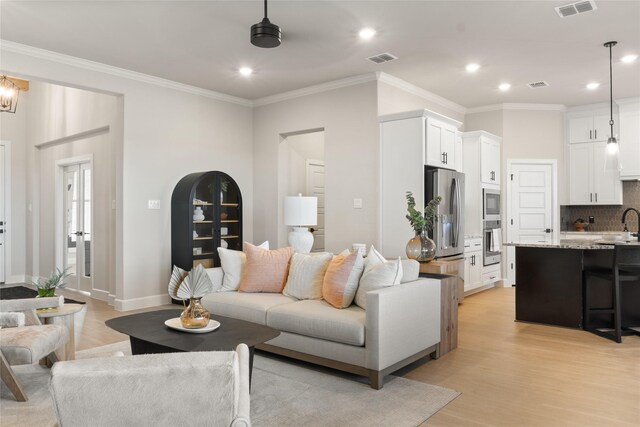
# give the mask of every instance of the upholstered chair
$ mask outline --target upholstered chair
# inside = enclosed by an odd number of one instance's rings
[[[64,299],[53,297],[51,298],[39,298],[8,300],[0,300],[0,372],[2,380],[13,394],[18,401],[27,401],[28,398],[11,366],[36,363],[46,358],[51,365],[58,360],[54,353],[68,342],[69,336],[67,328],[59,325],[42,325],[36,314],[35,309],[61,307]]]
[[[249,366],[249,350],[245,344],[240,344],[234,351],[169,353],[61,361],[55,364],[51,371],[50,389],[59,427],[110,426],[176,426],[181,425],[250,427]]]

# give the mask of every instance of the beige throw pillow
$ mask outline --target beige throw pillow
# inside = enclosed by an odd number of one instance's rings
[[[244,272],[239,287],[239,292],[260,293],[258,292],[275,293],[281,293],[285,285],[288,274],[289,265],[293,252],[293,248],[289,247],[275,250],[266,250],[244,242],[244,251],[246,255],[246,262]]]
[[[362,308],[366,310],[366,293],[372,291],[399,284],[402,278],[402,264],[399,257],[397,261],[392,261],[380,262],[375,265],[370,266],[369,270],[364,272],[360,280],[359,286],[355,298],[355,303]]]
[[[364,261],[360,253],[356,251],[352,252],[345,250],[331,261],[324,278],[322,289],[322,293],[323,297],[328,303],[337,308],[344,308],[349,307],[352,303],[357,291],[360,277],[364,268]]]
[[[220,259],[222,269],[224,273],[221,291],[237,291],[240,283],[246,262],[246,256],[244,252],[219,247],[217,248]],[[265,241],[257,247],[269,250],[269,242]]]
[[[304,254],[298,253],[294,253],[292,257],[287,282],[282,294],[302,300],[309,299],[322,299],[323,281],[327,268],[333,257],[331,253]]]

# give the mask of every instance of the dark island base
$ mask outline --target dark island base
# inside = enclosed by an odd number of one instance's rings
[[[583,292],[582,278],[584,268],[598,267],[611,268],[614,250],[593,250],[534,247],[516,247],[516,320],[520,321],[575,328],[583,328]],[[635,326],[640,325],[640,284],[624,283],[621,290],[622,325]],[[592,307],[605,308],[612,306],[611,284],[599,279],[591,279],[593,284],[592,291]],[[612,327],[611,315],[604,314],[599,316],[591,316],[592,327]]]

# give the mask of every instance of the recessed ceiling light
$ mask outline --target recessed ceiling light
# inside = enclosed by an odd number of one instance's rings
[[[466,70],[469,72],[475,72],[480,68],[479,64],[473,63],[471,63],[466,66]]]
[[[593,82],[586,85],[586,88],[590,90],[594,90],[598,88],[600,85],[599,83]]]
[[[239,73],[244,76],[248,76],[252,74],[253,72],[253,70],[251,68],[247,67],[242,67],[239,69]]]
[[[366,40],[370,39],[375,36],[376,32],[376,30],[372,28],[364,28],[360,30],[359,35],[360,38]]]
[[[638,55],[629,54],[631,55],[627,55],[621,58],[622,62],[629,63],[634,62],[638,57]]]
[[[498,88],[502,91],[506,91],[510,89],[511,88],[511,84],[507,83],[501,83]]]

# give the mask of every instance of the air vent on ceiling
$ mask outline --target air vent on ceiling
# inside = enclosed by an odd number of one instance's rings
[[[545,81],[537,81],[533,82],[527,83],[527,86],[533,89],[537,88],[546,87],[550,85]]]
[[[368,58],[366,59],[376,64],[379,64],[387,62],[398,59],[399,58],[389,53],[384,53],[376,55],[375,55]]]
[[[584,0],[575,2],[556,7],[555,8],[556,11],[561,18],[578,14],[592,11],[597,9],[595,1],[591,0]]]

